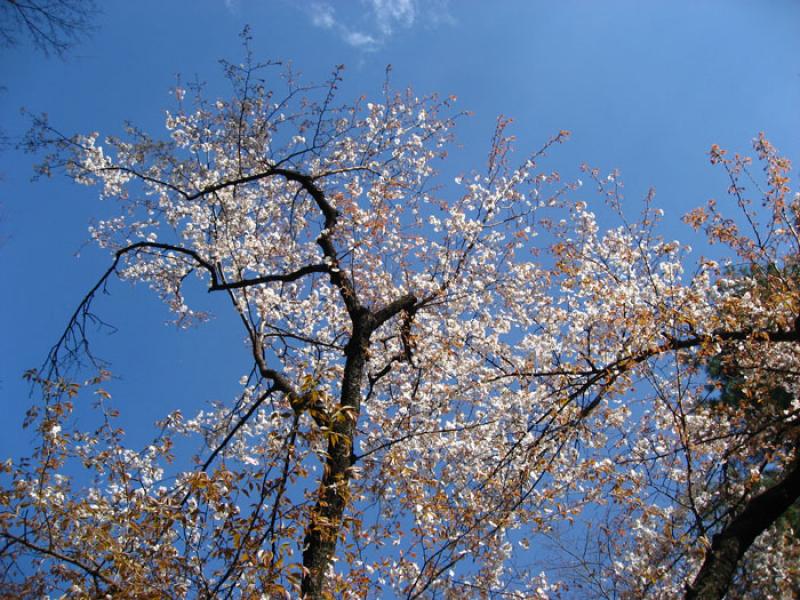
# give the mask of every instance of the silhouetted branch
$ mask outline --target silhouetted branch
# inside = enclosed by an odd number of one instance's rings
[[[54,54],[60,57],[93,30],[92,19],[98,11],[94,0],[0,0],[0,44],[9,47],[19,45],[21,36],[29,38],[35,47],[46,55]]]

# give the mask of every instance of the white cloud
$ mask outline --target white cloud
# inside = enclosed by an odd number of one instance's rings
[[[360,49],[370,51],[378,48],[400,29],[408,29],[419,24],[429,27],[436,27],[442,24],[451,24],[455,22],[448,12],[448,0],[361,0],[359,9],[352,2],[336,5],[341,11],[336,13],[333,4],[323,1],[316,1],[305,5],[313,26],[336,32],[345,43]]]
[[[345,41],[352,46],[368,49],[377,45],[378,41],[373,36],[357,31],[346,31],[343,35]]]
[[[326,29],[332,29],[336,24],[333,7],[327,4],[317,3],[313,3],[311,6],[311,17],[313,25]]]
[[[366,0],[367,6],[371,8],[375,20],[378,28],[385,35],[391,35],[394,25],[398,24],[404,27],[410,27],[414,24],[416,13],[415,5],[413,0]]]
[[[333,5],[326,2],[312,2],[307,11],[309,14],[313,25],[322,29],[336,31],[341,38],[348,44],[355,47],[367,50],[374,49],[378,44],[378,40],[372,35],[351,27],[346,24],[342,20],[338,19]]]

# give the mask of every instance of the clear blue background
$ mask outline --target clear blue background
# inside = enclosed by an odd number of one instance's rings
[[[800,158],[800,3],[794,0],[544,1],[295,2],[275,0],[136,0],[102,1],[95,34],[70,52],[65,61],[45,57],[28,46],[0,50],[0,126],[14,138],[27,128],[18,109],[49,113],[51,121],[64,132],[118,133],[127,119],[152,132],[160,132],[176,74],[207,81],[211,97],[228,93],[217,59],[241,60],[239,31],[250,23],[256,57],[291,60],[309,81],[321,81],[339,62],[348,66],[340,100],[380,93],[386,65],[392,63],[394,86],[458,96],[460,107],[475,113],[459,127],[454,172],[481,168],[498,113],[513,117],[520,152],[532,150],[561,129],[573,131],[572,142],[555,150],[546,165],[574,178],[583,161],[606,170],[621,168],[632,215],[651,185],[657,189],[657,203],[667,211],[665,236],[693,240],[695,236],[680,224],[679,216],[713,196],[724,197],[725,176],[708,164],[706,153],[712,143],[743,152],[761,130],[790,158]],[[89,219],[113,212],[113,205],[99,203],[96,190],[72,185],[63,176],[30,184],[33,158],[8,149],[0,157],[0,266],[3,272],[0,287],[0,458],[28,453],[33,435],[19,428],[30,400],[21,373],[40,364],[80,299],[109,264],[108,256],[85,243]],[[214,400],[231,402],[250,363],[241,331],[222,297],[203,297],[218,318],[197,329],[178,331],[166,324],[171,315],[146,288],[113,281],[110,296],[100,298],[96,308],[119,332],[94,337],[98,354],[110,360],[117,379],[111,386],[132,444],[146,443],[152,433],[151,423],[178,406],[190,415]],[[586,186],[585,193],[600,213],[604,208]]]

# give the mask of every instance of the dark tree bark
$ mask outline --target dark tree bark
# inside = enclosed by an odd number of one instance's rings
[[[686,600],[721,600],[727,592],[735,574],[738,563],[757,537],[777,521],[800,497],[800,459],[796,459],[785,478],[777,484],[748,501],[744,510],[719,532],[714,537],[701,569],[691,586],[687,587]]]
[[[361,386],[365,370],[369,332],[361,323],[346,348],[346,359],[339,406],[341,411],[340,418],[331,420],[332,436],[328,444],[328,456],[317,502],[310,517],[304,541],[303,563],[307,571],[302,583],[302,597],[315,600],[323,597],[325,577],[334,555],[342,519],[348,500],[352,461],[352,450],[355,437],[356,423],[360,412],[361,398]]]
[[[302,583],[302,596],[308,600],[318,600],[324,597],[326,575],[333,559],[338,538],[342,531],[342,520],[349,501],[349,487],[354,459],[353,450],[362,396],[362,384],[366,370],[368,349],[372,333],[386,321],[416,305],[416,298],[411,295],[403,295],[379,310],[371,311],[361,307],[351,312],[353,331],[351,338],[345,349],[346,359],[342,381],[338,415],[330,421],[331,437],[328,444],[328,455],[317,501],[307,526],[304,541],[303,564],[305,571]]]

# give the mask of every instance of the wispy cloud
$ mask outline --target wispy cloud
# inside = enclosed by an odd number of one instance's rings
[[[227,10],[237,16],[240,12],[240,0],[224,0],[224,4]]]
[[[378,40],[371,35],[358,31],[345,31],[343,34],[343,39],[352,46],[367,49],[371,49],[376,48],[379,44]]]
[[[405,27],[411,27],[415,22],[416,12],[413,0],[367,0],[367,4],[371,7],[377,26],[384,35],[389,35],[393,32],[393,28],[397,25]]]
[[[313,25],[320,28],[336,32],[344,42],[354,47],[367,51],[376,50],[399,30],[412,28],[415,24],[433,27],[454,21],[448,10],[449,0],[361,0],[359,4],[349,3],[335,5],[325,1],[315,1],[305,6]],[[336,8],[345,10],[337,12]]]
[[[332,29],[336,27],[337,22],[334,16],[334,10],[332,6],[316,2],[311,5],[310,11],[312,22],[315,26],[325,29]]]

